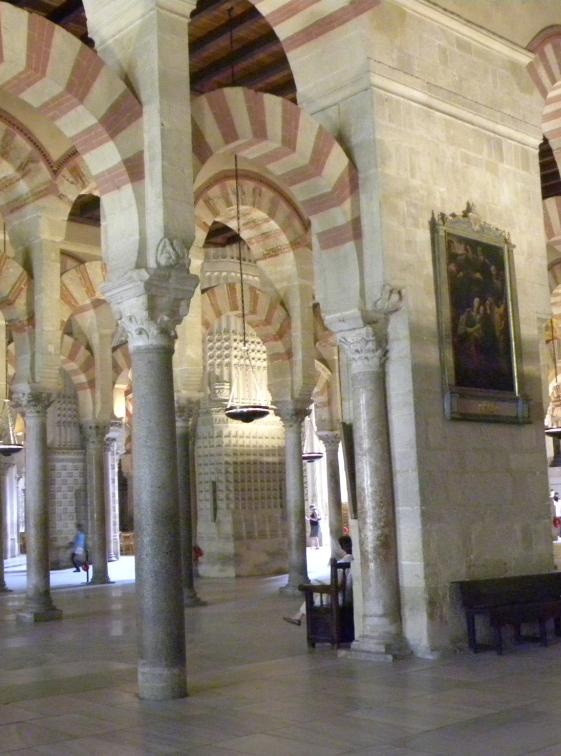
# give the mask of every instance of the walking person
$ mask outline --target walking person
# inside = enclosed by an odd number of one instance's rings
[[[319,549],[319,524],[321,517],[318,512],[314,506],[312,506],[310,512],[310,516],[305,518],[310,522],[310,547],[312,548]]]
[[[74,567],[74,572],[81,572],[81,566],[86,560],[86,538],[80,523],[76,523],[76,533],[74,539],[70,544],[72,547],[71,560]]]

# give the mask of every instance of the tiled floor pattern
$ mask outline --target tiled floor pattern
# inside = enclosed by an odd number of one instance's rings
[[[408,660],[391,665],[337,658],[328,647],[307,653],[304,630],[282,623],[281,616],[295,609],[295,601],[277,594],[283,578],[199,581],[198,590],[209,605],[187,610],[189,699],[163,703],[143,702],[136,697],[134,585],[130,580],[107,586],[53,587],[54,603],[65,611],[63,622],[16,626],[15,613],[22,601],[21,593],[0,595],[0,752],[17,756],[148,756],[185,754],[191,756],[425,756],[433,755],[452,756],[561,756],[561,642],[546,648],[525,647],[510,651],[501,658],[491,653],[459,655],[445,661]],[[64,584],[66,577],[59,572],[54,584]]]

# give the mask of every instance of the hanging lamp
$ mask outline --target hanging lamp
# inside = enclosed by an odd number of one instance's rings
[[[261,394],[251,359],[249,347],[247,343],[244,288],[242,257],[242,240],[240,234],[240,208],[238,162],[238,155],[234,154],[235,183],[236,214],[238,237],[238,256],[241,298],[242,334],[241,358],[240,364],[236,366],[234,375],[244,372],[250,379],[247,383],[255,390],[256,398]],[[237,390],[235,377],[232,381],[230,397],[225,412],[228,417],[245,423],[249,423],[267,416],[270,411],[270,407],[262,401],[252,402],[242,402],[239,396],[241,392]]]
[[[552,317],[550,321],[551,327],[551,342],[553,353],[553,357],[555,368],[555,381],[554,388],[561,389],[559,385],[558,373],[557,364],[557,357],[555,344],[555,340],[553,319]],[[545,428],[545,434],[552,438],[561,438],[561,426],[552,426]]]
[[[241,349],[242,354],[240,364],[235,367],[237,373],[244,372],[251,379],[245,384],[254,387],[256,397],[260,396],[260,391],[251,359],[249,347],[247,346],[244,288],[242,258],[242,240],[240,234],[240,200],[238,162],[238,156],[234,153],[234,171],[238,253],[241,299],[242,331],[243,343]],[[236,382],[233,378],[230,397],[224,413],[230,418],[245,423],[249,423],[267,416],[271,408],[263,402],[242,402],[239,397],[240,391],[236,392]],[[230,53],[231,83],[235,87],[233,31],[232,17],[233,7],[228,8],[229,23]]]
[[[311,418],[309,416],[305,418],[304,425],[304,450],[302,454],[302,460],[308,463],[311,463],[317,461],[323,457],[323,453],[319,451],[314,451],[311,449],[312,435],[315,431]]]

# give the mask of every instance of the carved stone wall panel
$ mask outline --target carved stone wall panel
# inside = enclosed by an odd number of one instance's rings
[[[284,517],[284,433],[281,421],[272,415],[260,421],[247,425],[227,419],[221,408],[201,408],[198,420],[195,452],[196,456],[198,514],[197,541],[206,553],[199,566],[201,576],[212,576],[274,574],[286,568],[286,533]]]
[[[48,455],[49,465],[48,478],[50,510],[50,563],[51,569],[58,569],[70,567],[70,549],[67,544],[74,538],[76,521],[87,524],[85,451],[81,450],[50,450]]]

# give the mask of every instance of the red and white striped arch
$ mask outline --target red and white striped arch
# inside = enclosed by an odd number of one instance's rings
[[[125,343],[113,350],[112,357],[113,385],[122,387],[123,388],[130,385],[130,380],[131,360],[128,345]]]
[[[194,166],[196,175],[204,164],[216,153],[235,152],[264,166],[292,191],[309,217],[314,220],[314,230],[321,250],[326,251],[345,245],[355,246],[361,239],[357,172],[336,140],[315,121],[297,106],[284,99],[242,88],[224,88],[199,97],[192,104]]]
[[[5,254],[0,254],[0,309],[7,321],[24,319],[28,317],[27,296],[31,279],[26,272],[14,259],[10,258]]]
[[[97,54],[63,29],[39,16],[0,1],[0,89],[26,102],[55,124],[63,132],[83,158],[90,171],[104,202],[106,218],[118,212],[125,217],[133,241],[122,239],[126,249],[120,251],[127,257],[127,243],[138,247],[138,222],[134,187],[144,178],[142,123],[142,107],[128,88]]]
[[[290,54],[310,43],[317,44],[319,39],[363,14],[368,12],[380,4],[380,0],[332,0],[332,2],[317,2],[317,0],[252,0],[253,3],[274,29],[281,42],[290,61]]]
[[[239,170],[240,202],[244,212],[241,234],[246,242],[251,247],[255,260],[266,254],[278,253],[289,243],[298,239],[308,230],[307,220],[293,200],[275,184],[264,177],[250,171]],[[236,189],[233,171],[221,171],[198,188],[195,194],[195,209],[197,233],[195,243],[201,246],[211,225],[216,220],[220,220],[238,231],[234,209],[236,205]],[[248,215],[248,208],[259,211]]]
[[[316,250],[321,254],[321,274],[316,282],[318,295],[327,310],[336,312],[357,307],[360,288],[359,261],[361,246],[361,230],[357,172],[336,140],[316,121],[295,105],[281,98],[238,87],[217,90],[195,99],[192,104],[194,175],[198,175],[200,169],[218,153],[236,153],[262,166],[293,194],[311,221]],[[340,277],[341,269],[345,271],[345,287],[335,293],[329,289],[322,291],[323,283]]]
[[[244,292],[246,322],[255,330],[267,349],[268,359],[271,363],[280,362],[288,363],[292,356],[290,316],[278,299],[273,298],[268,294],[250,285],[245,285]],[[201,296],[201,313],[203,334],[207,332],[221,316],[232,313],[241,313],[240,284],[229,283],[213,287],[203,292]]]
[[[77,391],[77,392],[90,391],[95,387],[95,367],[93,355],[78,341],[67,335],[63,335],[61,342],[61,364],[70,377]]]

